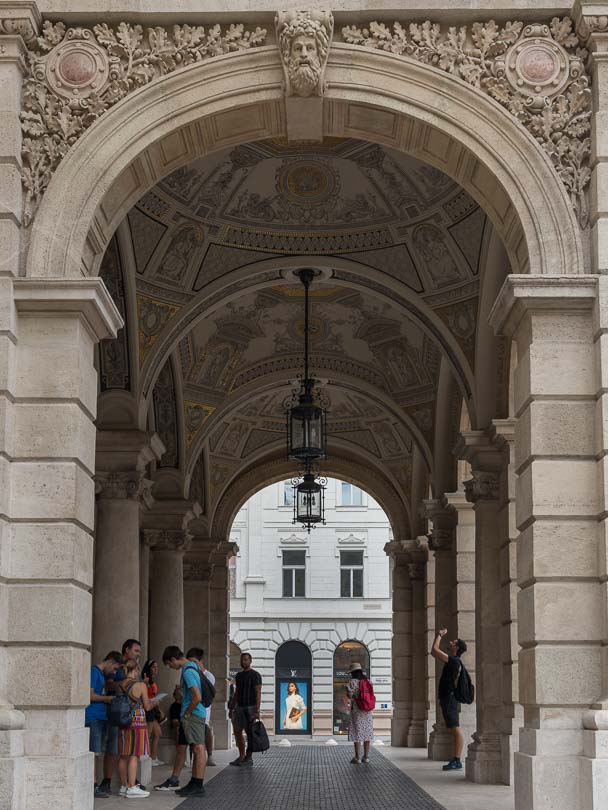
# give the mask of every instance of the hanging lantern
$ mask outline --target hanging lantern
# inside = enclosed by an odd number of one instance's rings
[[[288,412],[288,458],[303,462],[323,458],[326,454],[326,410],[314,403],[312,391],[313,381],[306,379],[303,384],[303,388],[299,398],[298,404],[293,406]]]
[[[317,479],[315,475],[309,470],[303,475],[303,480],[294,486],[294,518],[293,523],[299,523],[310,532],[311,528],[317,524],[321,523],[325,524],[324,515],[324,489],[323,482]]]

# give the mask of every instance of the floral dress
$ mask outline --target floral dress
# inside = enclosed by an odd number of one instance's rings
[[[374,737],[373,726],[373,717],[371,711],[366,712],[359,709],[356,702],[356,698],[359,693],[360,683],[358,679],[354,678],[350,680],[347,688],[351,701],[351,705],[350,724],[348,737],[350,742],[372,742]]]

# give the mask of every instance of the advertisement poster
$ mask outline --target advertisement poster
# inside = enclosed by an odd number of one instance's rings
[[[309,733],[309,680],[293,679],[281,679],[278,684],[277,704],[277,715],[279,722],[279,733]]]

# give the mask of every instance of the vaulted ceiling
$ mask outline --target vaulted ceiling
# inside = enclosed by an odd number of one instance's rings
[[[123,390],[148,399],[152,423],[167,448],[159,466],[194,473],[202,500],[218,498],[228,480],[270,448],[284,447],[285,403],[297,387],[302,368],[303,332],[303,292],[293,269],[306,265],[321,268],[312,293],[312,367],[330,407],[329,433],[333,453],[354,451],[407,488],[415,446],[423,447],[428,461],[432,453],[442,355],[463,372],[449,407],[457,424],[468,373],[474,366],[481,252],[487,227],[485,214],[462,189],[437,170],[392,149],[355,140],[333,139],[320,145],[296,147],[275,141],[256,142],[217,152],[171,174],[149,191],[130,212],[106,253],[101,272],[128,325],[116,341],[106,341],[100,351],[101,393]]]

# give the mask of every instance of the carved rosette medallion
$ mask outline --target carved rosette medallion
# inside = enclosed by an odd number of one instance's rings
[[[91,31],[83,29],[70,29],[64,41],[52,51],[44,66],[40,66],[39,70],[44,70],[44,78],[51,89],[60,96],[68,100],[72,108],[82,106],[81,101],[94,93],[102,93],[110,76],[110,61],[106,53],[95,41]]]
[[[583,65],[578,56],[570,54],[557,42],[553,39],[548,24],[531,24],[524,27],[519,40],[507,52],[504,57],[499,57],[496,61],[496,76],[504,75],[514,91],[525,95],[525,105],[531,108],[539,110],[548,105],[553,97],[559,95],[570,81],[574,81],[582,75]]]

